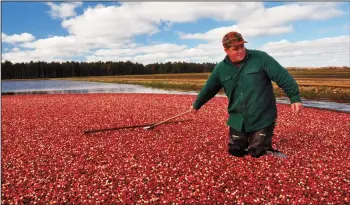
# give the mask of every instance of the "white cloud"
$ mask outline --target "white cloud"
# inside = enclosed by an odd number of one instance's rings
[[[234,26],[226,27],[222,27],[210,30],[205,33],[197,33],[191,34],[179,33],[180,38],[183,39],[195,39],[211,41],[219,42],[225,34],[231,31],[239,31],[243,36],[245,38],[260,36],[271,35],[279,34],[288,33],[293,31],[293,27],[290,25],[286,26],[274,27],[263,28],[245,27],[240,28],[242,27],[235,25]]]
[[[262,8],[253,12],[241,21],[240,21],[239,25],[246,27],[255,27],[262,28],[278,26],[295,21],[302,20],[317,20],[326,19],[342,15],[345,13],[336,8],[337,3],[312,3],[310,2],[306,4],[290,4],[269,8]]]
[[[263,7],[263,4],[258,2],[193,2],[144,2],[142,3],[133,3],[127,4],[127,8],[129,8],[136,12],[139,17],[144,18],[148,18],[154,21],[167,21],[179,23],[180,22],[193,22],[199,19],[209,17],[218,20],[226,20],[235,21],[241,19],[246,13],[250,13],[255,10]]]
[[[37,55],[39,54],[34,51],[28,50],[22,50],[18,51],[14,51],[6,53],[3,53],[2,56],[3,61],[7,60],[12,62],[13,63],[27,62],[34,61],[51,61],[55,58],[51,55],[47,55],[45,56]]]
[[[64,3],[58,4],[58,5],[51,2],[48,2],[47,5],[51,7],[50,8],[51,10],[49,12],[52,18],[65,18],[75,16],[77,15],[75,11],[76,8],[82,6],[82,2]]]
[[[63,28],[67,28],[68,32],[80,38],[93,39],[99,37],[105,41],[114,41],[126,39],[131,38],[136,35],[152,33],[157,31],[157,26],[153,24],[146,19],[138,19],[137,15],[133,12],[123,7],[111,6],[107,7],[103,6],[98,6],[94,8],[89,8],[85,10],[84,14],[68,20],[64,20],[62,23]]]
[[[48,52],[37,50],[25,50],[15,49],[14,51],[2,54],[2,60],[3,62],[7,60],[12,62],[13,63],[29,62],[31,61],[35,62],[39,61],[50,62],[60,62],[71,61],[71,60],[73,56],[65,55],[67,56],[55,56]]]
[[[340,36],[338,37],[326,38],[318,39],[310,41],[305,41],[291,42],[287,40],[283,40],[278,42],[270,42],[258,48],[265,51],[275,58],[283,65],[288,67],[292,66],[301,67],[310,67],[333,66],[350,66],[350,36]]]
[[[160,53],[167,52],[172,53],[184,50],[187,47],[174,44],[157,44],[159,45],[143,46],[135,48],[117,49],[102,49],[95,52],[95,55],[101,56],[126,55],[131,55],[153,53]]]
[[[269,8],[259,7],[253,11],[244,15],[244,18],[239,19],[236,25],[226,27],[216,28],[204,33],[194,33],[192,34],[180,33],[180,38],[185,39],[196,39],[212,41],[216,39],[221,39],[227,32],[235,30],[240,32],[245,37],[252,37],[270,35],[283,34],[292,32],[294,29],[290,23],[295,21],[306,20],[316,20],[332,18],[343,14],[344,13],[336,8],[337,3],[313,3],[309,2],[304,4],[288,4],[276,7]]]
[[[108,61],[108,59],[116,61],[127,60],[140,63],[147,64],[158,62],[166,62],[170,60],[168,58],[177,56],[177,53],[182,53],[188,48],[184,45],[168,44],[160,44],[156,45],[146,46],[142,46],[135,48],[113,49],[104,49],[98,50],[92,55],[86,56],[89,62],[98,60],[104,61]],[[180,56],[179,59],[184,56]]]
[[[3,58],[12,62],[27,62],[32,60],[35,61],[52,61],[56,59],[59,59],[67,57],[73,57],[79,55],[85,54],[87,46],[84,47],[84,44],[79,44],[79,42],[74,36],[70,36],[64,37],[55,36],[50,38],[44,39],[40,39],[36,41],[31,42],[27,42],[20,45],[22,47],[21,50],[18,48],[9,52],[3,54]]]
[[[191,58],[185,56],[177,57],[168,52],[160,52],[156,53],[153,53],[136,55],[132,56],[128,55],[129,56],[107,56],[91,55],[87,56],[87,60],[88,62],[101,61],[130,61],[136,63],[141,63],[145,65],[158,62],[161,63],[165,63],[170,61],[173,62],[183,61],[187,62],[191,62]]]
[[[310,41],[302,41],[292,42],[285,40],[265,44],[258,49],[265,51],[275,58],[284,66],[289,67],[293,66],[300,67],[340,66],[350,66],[350,41],[348,36],[341,36],[337,37],[318,39]],[[112,49],[102,49],[98,50],[91,55],[86,56],[88,62],[99,61],[128,61],[148,64],[158,62],[178,61],[195,62],[219,62],[224,58],[225,54],[221,45],[214,43],[208,44],[201,44],[193,48],[190,48],[184,45],[168,44],[164,44],[136,47],[132,44],[130,48]],[[56,58],[50,54],[58,51],[44,49],[44,45],[50,42],[45,41],[38,41],[35,43],[27,43],[23,45],[28,48],[37,47],[38,49],[31,51],[20,51],[17,49],[10,53],[4,54],[3,58],[8,60],[21,58],[28,61],[32,60],[57,61],[61,58]],[[65,47],[67,51],[55,54],[60,56],[64,59],[68,59],[76,55],[84,53],[85,48],[78,48],[74,47],[74,38],[61,39],[56,37],[50,40],[52,45],[55,39],[55,44],[59,47]],[[70,47],[68,42],[71,42]]]
[[[218,62],[222,59],[225,54],[223,49],[220,44],[209,43],[211,44],[202,44],[197,46],[193,48],[183,45],[169,44],[163,44],[147,46],[143,46],[135,48],[115,49],[104,49],[98,50],[92,55],[87,56],[88,62],[99,61],[107,61],[111,60],[116,61],[128,60],[132,62],[136,62],[146,64],[154,63],[159,62],[178,61],[195,62]]]
[[[179,37],[183,39],[198,39],[218,42],[227,31],[237,30],[247,37],[253,37],[289,33],[293,31],[292,21],[306,19],[315,19],[319,18],[318,12],[325,18],[340,15],[342,12],[336,9],[336,3],[326,3],[290,4],[278,7],[270,8],[264,8],[263,2],[233,2],[229,3],[225,2],[127,2],[117,6],[105,6],[100,4],[94,7],[90,7],[85,10],[83,14],[63,21],[61,26],[69,31],[70,34],[75,36],[82,42],[88,43],[94,48],[119,48],[121,42],[125,45],[132,43],[134,37],[140,35],[152,35],[160,31],[160,25],[164,22],[167,29],[177,23],[194,22],[202,18],[212,18],[218,20],[226,20],[238,23],[229,27],[224,27],[213,29],[204,33],[184,34]],[[292,8],[299,9],[292,12]],[[255,22],[261,22],[257,26]],[[312,16],[314,12],[317,16]]]
[[[22,47],[32,49],[36,49],[36,52],[41,52],[41,54],[50,54],[54,56],[72,56],[81,54],[85,52],[86,48],[80,44],[79,46],[79,40],[77,40],[75,36],[59,37],[61,36],[56,36],[49,38],[45,39],[41,39],[33,42],[25,43],[21,45]]]
[[[2,42],[7,43],[17,43],[33,41],[35,38],[32,34],[26,33],[10,35],[8,35],[4,33],[2,33]]]
[[[318,39],[310,41],[303,41],[291,42],[284,40],[277,42],[270,42],[257,49],[259,49],[267,52],[277,60],[284,66],[289,67],[293,66],[302,67],[340,66],[350,66],[350,41],[348,36],[341,36],[337,37]],[[208,44],[202,44],[190,49],[186,46],[180,46],[173,44],[163,44],[155,46],[145,46],[135,49],[101,50],[96,51],[94,54],[87,57],[89,62],[96,61],[107,61],[112,60],[119,61],[128,60],[132,62],[137,62],[147,64],[158,62],[178,61],[195,62],[219,62],[224,58],[225,54],[221,45],[219,44],[212,43]]]
[[[11,51],[12,52],[19,52],[21,50],[19,48],[15,47],[16,48],[12,48]]]
[[[86,9],[83,14],[63,21],[61,26],[69,31],[69,33],[87,41],[94,41],[103,45],[113,42],[118,42],[126,40],[131,40],[134,36],[141,35],[152,35],[160,31],[159,26],[164,22],[166,25],[165,29],[169,29],[175,23],[194,22],[202,18],[213,18],[217,20],[229,20],[234,21],[239,19],[246,14],[255,11],[253,10],[264,6],[260,3],[237,3],[217,2],[215,3],[205,2],[128,2],[120,4],[121,6],[107,6],[100,5]]]

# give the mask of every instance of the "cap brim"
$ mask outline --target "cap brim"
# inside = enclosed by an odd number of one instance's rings
[[[239,41],[241,42],[236,42],[230,45],[231,46],[240,45],[248,42],[246,41]]]
[[[226,47],[228,48],[234,46],[241,45],[245,43],[249,43],[246,41],[238,41],[240,42],[236,42],[231,44]]]

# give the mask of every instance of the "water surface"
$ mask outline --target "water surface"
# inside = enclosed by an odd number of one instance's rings
[[[199,92],[191,91],[180,91],[160,89],[152,88],[139,85],[126,84],[106,83],[92,82],[82,81],[60,80],[12,80],[10,81],[2,81],[1,85],[1,89],[2,95],[32,94],[54,94],[77,93],[79,94],[84,93],[138,93],[173,94],[182,94],[197,95]],[[350,103],[341,103],[326,101],[321,101],[301,99],[303,100],[303,105],[307,107],[313,107],[338,111],[345,112],[350,112]],[[277,103],[283,103],[290,104],[289,99],[285,98],[277,98]],[[224,96],[224,94],[219,94],[216,96]]]

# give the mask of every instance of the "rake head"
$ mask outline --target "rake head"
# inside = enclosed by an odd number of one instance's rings
[[[148,130],[154,129],[154,126],[145,126],[147,127],[143,127],[143,129]]]

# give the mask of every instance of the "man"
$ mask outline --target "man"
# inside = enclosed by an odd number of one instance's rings
[[[272,138],[277,115],[276,101],[271,81],[276,82],[279,87],[282,88],[291,101],[291,107],[294,113],[299,113],[302,108],[298,85],[291,75],[272,57],[263,51],[245,49],[246,42],[240,33],[236,32],[229,32],[222,38],[222,44],[227,55],[224,59],[216,65],[212,73],[191,107],[192,111],[197,111],[207,102],[215,96],[222,87],[228,99],[228,108],[229,118],[227,122],[229,130],[228,152],[232,155],[238,157],[242,157],[248,154],[253,157],[257,158],[266,154],[272,154],[273,156],[286,157],[282,153],[272,148]]]

